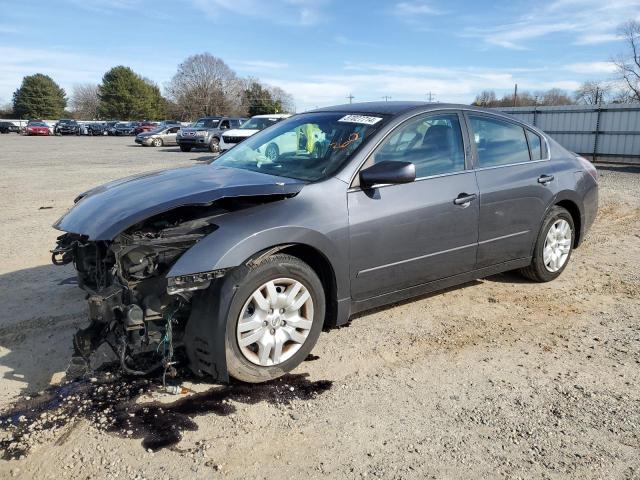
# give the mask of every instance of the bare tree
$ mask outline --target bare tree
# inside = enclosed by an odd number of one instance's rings
[[[485,90],[480,93],[476,98],[473,103],[473,105],[485,107],[492,107],[497,105],[498,103],[497,97],[495,92],[491,90]]]
[[[243,114],[242,96],[243,90],[243,83],[237,76],[235,72],[220,59],[208,53],[204,53],[191,56],[178,66],[178,70],[166,88],[169,97],[178,107],[182,113],[181,116],[192,119],[201,116],[219,114]]]
[[[541,93],[537,104],[544,105],[554,106],[563,105],[569,105],[574,103],[571,97],[563,90],[555,88],[551,89]]]
[[[574,97],[577,103],[592,105],[603,103],[607,103],[609,101],[612,90],[610,85],[600,81],[586,81],[575,92]]]
[[[630,50],[630,55],[622,55],[614,60],[619,78],[627,88],[629,94],[628,97],[635,101],[640,101],[640,22],[632,20],[627,22],[621,27],[620,32],[624,38]]]
[[[274,101],[280,104],[281,111],[287,113],[295,113],[295,103],[292,95],[287,92],[281,88],[276,86],[268,86],[268,90],[273,100]]]
[[[70,105],[75,117],[80,119],[93,120],[97,118],[100,101],[98,95],[98,85],[94,84],[80,84],[73,87]]]

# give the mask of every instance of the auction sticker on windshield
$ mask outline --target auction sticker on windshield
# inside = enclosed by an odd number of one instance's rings
[[[354,123],[370,125],[374,125],[383,119],[380,117],[369,116],[359,115],[346,115],[338,120],[339,122]]]

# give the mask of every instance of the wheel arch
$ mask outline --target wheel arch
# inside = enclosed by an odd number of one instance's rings
[[[583,224],[581,211],[577,203],[570,199],[563,199],[559,201],[556,201],[555,205],[563,208],[567,210],[570,214],[572,218],[574,225],[575,235],[573,245],[574,248],[577,248],[580,244],[582,240],[583,233],[582,228],[582,224]]]

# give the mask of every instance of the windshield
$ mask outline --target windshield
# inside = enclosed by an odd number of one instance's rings
[[[152,130],[151,130],[147,133],[154,134],[159,134],[164,132],[168,128],[165,126],[160,126],[162,127],[157,127]]]
[[[263,117],[261,118],[252,118],[242,124],[239,128],[241,129],[245,129],[262,130],[276,123],[283,118],[267,118]]]
[[[42,127],[48,127],[48,125],[42,122],[31,122],[30,121],[29,126]]]
[[[316,181],[331,175],[341,167],[361,144],[382,124],[383,116],[375,114],[369,115],[361,115],[331,112],[322,112],[297,115],[249,138],[228,151],[216,160],[214,164],[309,181]]]
[[[218,119],[199,119],[198,121],[193,124],[193,128],[217,128],[219,121]]]

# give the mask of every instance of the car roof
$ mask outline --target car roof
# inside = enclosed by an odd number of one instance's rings
[[[291,114],[285,114],[279,113],[281,114],[262,114],[253,116],[250,118],[286,118],[291,116]]]
[[[514,119],[497,111],[461,104],[411,101],[376,101],[337,105],[311,110],[304,113],[327,112],[343,112],[367,114],[384,114],[396,116],[415,110],[422,110],[424,111],[446,109],[461,109],[487,113],[497,116]]]

